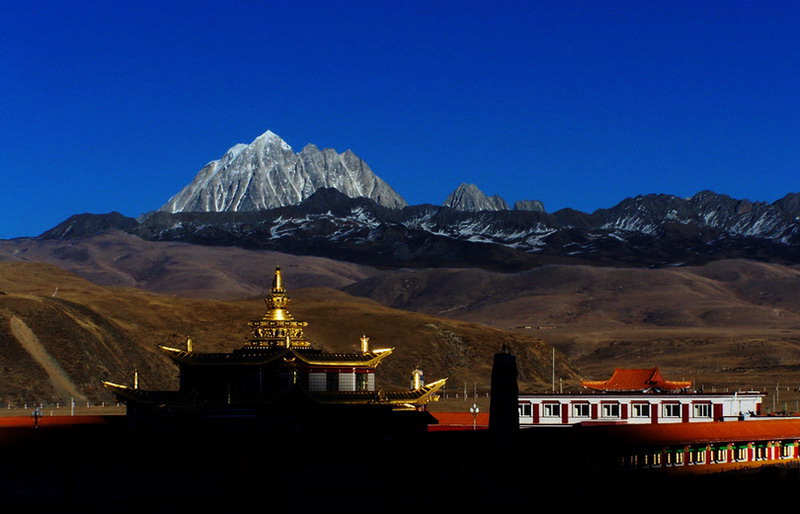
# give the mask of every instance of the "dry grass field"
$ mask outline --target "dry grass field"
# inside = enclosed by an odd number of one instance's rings
[[[328,350],[355,350],[362,332],[370,336],[373,345],[396,349],[379,371],[386,387],[407,387],[411,368],[422,366],[428,379],[449,376],[448,393],[469,389],[488,390],[491,355],[504,343],[512,345],[520,364],[521,391],[551,390],[551,346],[557,348],[557,388],[578,389],[580,377],[606,379],[616,367],[660,367],[668,378],[691,380],[706,390],[758,389],[769,392],[764,405],[771,410],[798,410],[800,381],[800,267],[739,260],[713,262],[703,266],[660,269],[606,268],[577,265],[551,265],[524,272],[510,274],[471,269],[382,270],[314,257],[297,257],[273,252],[143,241],[127,234],[113,232],[71,241],[15,240],[0,243],[0,307],[0,337],[5,349],[0,359],[4,371],[0,395],[65,395],[71,386],[62,379],[68,376],[87,399],[102,398],[99,379],[126,380],[137,367],[147,388],[167,388],[175,383],[174,367],[155,350],[158,344],[181,346],[190,333],[198,351],[223,351],[239,346],[248,334],[246,321],[262,315],[264,294],[276,263],[283,267],[296,317],[308,320],[310,338]]]
[[[736,260],[715,262],[699,267],[658,269],[604,268],[581,266],[547,266],[523,273],[506,274],[477,270],[442,270],[394,271],[377,274],[345,287],[346,291],[374,299],[386,305],[481,323],[538,337],[562,351],[587,378],[606,379],[616,367],[660,367],[667,378],[691,380],[706,390],[758,389],[769,393],[763,405],[769,410],[800,410],[800,267]]]
[[[177,368],[156,348],[160,344],[182,348],[188,335],[193,337],[195,352],[229,351],[242,346],[250,332],[246,321],[259,318],[266,309],[262,298],[225,301],[160,295],[136,289],[100,287],[52,265],[27,263],[0,263],[0,336],[0,371],[0,402],[13,404],[63,401],[70,397],[94,403],[113,400],[100,384],[101,379],[130,384],[135,369],[139,371],[140,383],[144,389],[173,389],[177,387]],[[286,280],[293,302],[289,308],[296,318],[309,321],[307,336],[320,347],[330,351],[357,351],[360,335],[367,334],[373,347],[394,348],[394,354],[380,365],[377,386],[389,389],[407,389],[413,368],[421,367],[429,380],[448,376],[453,384],[476,384],[481,391],[488,391],[493,354],[505,343],[519,356],[520,382],[529,388],[542,388],[550,376],[552,348],[533,336],[476,324],[390,308],[371,300],[328,288],[291,289],[291,275],[286,273]],[[577,384],[579,372],[558,352],[556,362],[560,374]]]
[[[365,266],[316,257],[300,257],[264,250],[248,250],[232,247],[212,247],[173,242],[150,242],[116,230],[95,236],[65,241],[60,240],[20,239],[0,241],[0,262],[48,263],[69,271],[98,285],[137,288],[157,293],[188,297],[216,299],[236,299],[263,294],[264,282],[270,280],[275,265],[280,265],[293,278],[292,287],[296,289],[307,287],[328,287],[339,288],[377,273],[375,269]],[[18,292],[23,286],[15,282],[11,288]]]

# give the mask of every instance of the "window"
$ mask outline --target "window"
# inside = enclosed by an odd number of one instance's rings
[[[339,391],[339,372],[328,372],[326,378],[326,391]]]
[[[561,415],[561,405],[557,403],[542,403],[542,417],[557,417]]]
[[[620,411],[620,407],[619,403],[603,403],[602,406],[602,417],[608,418],[613,417],[619,417]]]
[[[360,391],[364,391],[368,390],[369,384],[369,378],[367,373],[357,373],[355,379],[356,377],[356,390]]]
[[[588,403],[574,403],[572,406],[572,415],[575,417],[589,417],[590,413],[590,407]]]
[[[650,417],[651,413],[651,408],[649,403],[632,403],[632,417],[643,418]]]
[[[739,461],[747,461],[748,457],[747,452],[748,454],[748,448],[745,446],[741,446],[736,448],[736,460]]]
[[[680,404],[676,403],[669,403],[667,404],[663,404],[663,415],[666,419],[666,417],[680,417],[681,413]]]
[[[684,452],[681,450],[667,450],[664,463],[668,466],[672,466],[683,465],[684,461]]]
[[[644,466],[661,466],[661,452],[653,452],[651,453],[645,454],[644,459]]]
[[[309,386],[309,391],[326,391],[326,374],[321,372],[311,372],[308,374]]]
[[[693,404],[693,417],[698,418],[707,418],[711,416],[711,404],[706,403]]]
[[[690,450],[689,459],[689,464],[701,464],[699,465],[705,464],[706,460],[706,448],[699,448],[695,450],[695,449]]]
[[[518,408],[519,416],[523,416],[528,417],[532,416],[531,404],[529,403],[520,403],[519,405],[518,403]]]

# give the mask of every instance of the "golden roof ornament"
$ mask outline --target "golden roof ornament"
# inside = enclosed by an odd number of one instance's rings
[[[412,371],[412,375],[411,388],[413,390],[417,390],[423,387],[424,385],[423,371],[418,367]]]
[[[251,338],[244,347],[251,348],[274,348],[278,347],[293,348],[310,348],[310,343],[304,338],[303,327],[307,326],[307,322],[295,320],[287,309],[290,300],[286,293],[283,283],[280,267],[276,266],[270,291],[265,300],[267,311],[261,319],[249,322],[252,332]]]
[[[293,319],[290,313],[286,309],[290,300],[284,290],[280,267],[276,266],[271,289],[271,294],[265,300],[268,310],[263,319],[278,320],[289,320]]]

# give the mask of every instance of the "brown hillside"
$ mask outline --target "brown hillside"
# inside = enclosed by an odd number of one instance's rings
[[[35,262],[48,263],[72,272],[99,285],[110,286],[135,287],[163,294],[220,299],[241,298],[260,294],[264,281],[269,279],[276,263],[293,276],[295,287],[342,287],[372,275],[377,271],[369,267],[317,257],[300,257],[263,250],[246,250],[234,247],[214,247],[171,242],[152,242],[118,231],[111,231],[100,235],[67,240],[19,239],[0,242],[0,262]]]
[[[252,252],[237,248],[207,247],[177,243],[147,242],[126,234],[114,232],[70,241],[13,240],[0,242],[0,259],[15,262],[41,260],[62,266],[107,285],[131,285],[173,295],[218,299],[260,296],[275,264],[281,264],[296,297],[301,287],[336,287],[359,297],[367,297],[387,307],[408,310],[450,320],[479,323],[522,336],[541,339],[563,351],[582,372],[594,378],[607,378],[616,366],[661,367],[667,376],[690,379],[711,387],[773,387],[777,382],[791,389],[800,387],[798,348],[800,338],[800,266],[786,266],[741,260],[719,261],[702,266],[665,269],[606,268],[575,265],[551,265],[512,275],[471,269],[378,270],[325,259],[288,256],[271,252]],[[0,284],[0,291],[49,296],[59,287],[57,298],[63,298],[74,276],[44,274],[37,278],[10,277]],[[217,339],[240,341],[247,334],[241,323],[231,323],[230,328],[216,333]],[[140,301],[124,316],[108,314],[120,324],[139,315]],[[260,310],[260,305],[240,310],[234,320],[248,319]],[[174,331],[136,337],[159,343]],[[84,283],[79,286],[88,295],[96,285]],[[371,334],[376,344],[385,344],[378,332]],[[343,335],[355,345],[357,335]],[[451,387],[463,388],[455,376]],[[179,343],[186,334],[173,336]],[[126,294],[142,294],[127,289]]]
[[[368,297],[389,306],[490,325],[539,337],[563,351],[584,373],[598,379],[609,377],[614,367],[661,367],[667,376],[698,381],[698,385],[724,389],[740,387],[774,388],[776,383],[784,384],[784,399],[800,385],[800,267],[745,261],[718,261],[704,266],[669,269],[635,269],[576,266],[547,266],[522,273],[506,274],[475,270],[428,270],[383,272],[344,288],[347,292]]]
[[[134,289],[100,287],[50,265],[19,263],[0,263],[0,283],[7,292],[0,295],[0,340],[5,351],[0,352],[0,402],[62,401],[79,394],[93,402],[112,399],[100,386],[100,380],[130,383],[134,369],[138,369],[143,389],[176,389],[176,367],[156,349],[158,343],[182,347],[188,334],[193,337],[196,351],[227,351],[240,346],[249,334],[246,321],[262,316],[265,306],[260,298],[227,302],[157,295]],[[295,299],[290,307],[296,318],[309,320],[308,336],[322,347],[331,350],[354,350],[362,333],[370,335],[373,346],[396,348],[394,354],[381,365],[378,386],[386,388],[408,388],[412,368],[421,366],[429,379],[448,376],[455,388],[475,384],[480,391],[488,391],[492,356],[503,343],[510,345],[520,361],[520,382],[525,389],[546,389],[551,372],[551,347],[533,337],[480,325],[394,309],[326,287],[292,291],[290,270],[283,273],[291,296]],[[578,373],[557,353],[557,374],[569,384],[577,385]],[[62,284],[54,297],[51,290],[54,283]]]

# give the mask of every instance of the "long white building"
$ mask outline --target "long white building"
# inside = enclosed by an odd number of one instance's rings
[[[520,394],[518,402],[520,426],[594,424],[603,423],[622,424],[691,423],[745,419],[760,414],[763,394],[753,391],[726,393],[691,392],[691,382],[676,382],[664,380],[657,368],[649,369],[616,369],[614,375],[607,381],[583,382],[587,392],[582,394]]]

